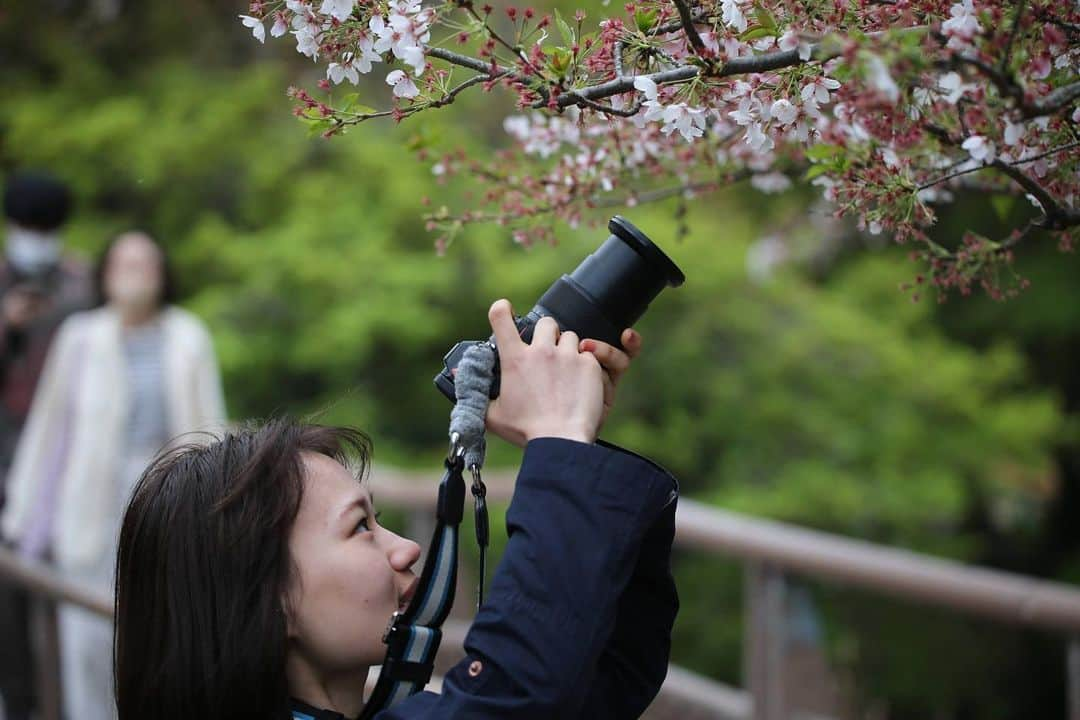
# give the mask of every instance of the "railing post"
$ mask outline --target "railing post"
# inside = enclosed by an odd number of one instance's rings
[[[37,690],[38,712],[37,717],[41,720],[60,720],[62,713],[61,707],[60,658],[56,604],[44,596],[32,595],[30,599],[30,632],[34,647],[35,677]]]
[[[786,639],[786,578],[778,568],[764,563],[747,562],[744,589],[744,680],[753,699],[753,720],[782,720],[786,718],[785,665]]]
[[[1068,716],[1069,720],[1080,720],[1080,636],[1072,635],[1068,639],[1066,670],[1067,668]]]
[[[422,554],[416,565],[417,569],[423,567],[423,563],[426,559],[429,544],[436,526],[436,519],[434,510],[426,507],[416,508],[408,510],[406,522],[406,536],[421,544]]]

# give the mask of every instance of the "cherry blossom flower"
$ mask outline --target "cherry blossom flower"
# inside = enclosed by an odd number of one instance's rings
[[[775,172],[755,174],[750,178],[751,186],[760,191],[769,194],[777,193],[785,191],[791,187],[791,179],[782,173],[773,171]]]
[[[243,25],[251,29],[253,37],[261,43],[265,43],[265,27],[262,20],[248,15],[239,15]]]
[[[345,21],[352,14],[355,4],[355,0],[323,0],[319,12],[324,15],[328,15],[341,22]]]
[[[419,90],[408,75],[404,71],[397,69],[389,73],[386,78],[386,83],[393,87],[393,95],[402,98],[414,98],[419,94]]]
[[[888,100],[894,102],[899,99],[900,91],[883,60],[878,55],[870,55],[867,61],[868,77],[870,85]]]
[[[368,74],[372,68],[372,63],[381,61],[380,56],[371,51],[371,41],[368,37],[366,45],[362,40],[360,45],[361,55],[357,56],[350,52],[344,53],[340,62],[330,63],[327,70],[327,77],[336,84],[340,84],[344,79],[348,79],[354,85],[359,83],[359,73]]]
[[[296,37],[297,45],[297,51],[301,54],[312,58],[313,60],[317,60],[319,47],[318,41],[314,33],[305,28],[300,30],[294,30],[292,34]]]
[[[964,140],[961,146],[964,150],[967,150],[972,159],[978,162],[989,164],[994,161],[995,153],[995,147],[993,143],[983,136],[979,135],[973,135]]]
[[[950,9],[950,18],[942,23],[941,29],[944,34],[950,38],[947,44],[949,47],[960,48],[966,47],[976,34],[981,33],[981,27],[978,21],[972,0],[963,0],[962,2],[952,5]]]
[[[798,116],[798,111],[797,107],[784,97],[775,101],[770,108],[770,113],[773,118],[783,126],[787,126],[794,122]]]
[[[677,130],[688,143],[695,138],[703,136],[706,125],[705,109],[691,108],[685,103],[679,103],[668,106],[664,109],[662,117],[664,125],[661,131],[667,136]]]
[[[793,29],[789,29],[779,38],[778,45],[781,50],[788,51],[797,49],[800,60],[806,61],[810,59],[812,52],[811,45],[807,42],[800,40],[798,32]]]
[[[963,83],[960,75],[955,72],[949,72],[938,78],[937,85],[938,89],[945,93],[943,99],[951,105],[955,105],[963,95],[970,87]]]
[[[740,32],[746,31],[747,25],[747,21],[737,0],[721,0],[722,12],[723,21],[729,26],[734,28]]]
[[[820,104],[827,104],[830,99],[830,91],[840,88],[840,83],[834,79],[822,76],[817,76],[809,83],[804,86],[801,91],[801,97],[804,103],[813,104],[816,106]]]
[[[1023,138],[1025,131],[1025,127],[1023,123],[1015,124],[1006,119],[1005,121],[1006,127],[1003,135],[1004,143],[1009,146],[1014,146]]]
[[[284,35],[288,32],[288,24],[283,13],[278,12],[274,14],[275,21],[270,30],[271,36],[276,37],[280,37]]]

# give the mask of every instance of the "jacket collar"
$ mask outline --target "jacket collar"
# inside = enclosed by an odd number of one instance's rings
[[[335,711],[327,710],[316,708],[292,697],[291,702],[291,710],[293,720],[347,720],[344,715]]]

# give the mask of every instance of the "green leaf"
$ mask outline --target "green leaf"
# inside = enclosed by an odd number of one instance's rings
[[[831,165],[823,164],[815,164],[808,169],[805,175],[805,180],[811,180],[819,176],[829,172],[834,169]]]
[[[997,216],[1002,222],[1006,222],[1012,210],[1015,206],[1016,198],[1011,196],[1003,195],[996,195],[991,197],[990,202]]]
[[[570,25],[566,22],[557,8],[554,11],[556,23],[562,36],[564,44],[571,47],[577,41],[573,30]]]
[[[777,35],[775,29],[757,26],[749,28],[738,36],[741,41],[749,41],[765,37],[773,37]]]
[[[775,16],[763,5],[759,3],[755,3],[755,16],[759,24],[764,28],[771,30],[775,35],[777,28],[777,22]]]
[[[819,161],[832,158],[844,152],[843,148],[837,145],[821,143],[810,147],[804,152],[807,158],[814,161]]]
[[[647,11],[638,10],[634,16],[635,23],[639,31],[645,33],[652,29],[656,23],[659,12],[655,10]]]
[[[307,137],[311,138],[317,135],[321,135],[332,126],[331,120],[325,119],[305,118],[301,118],[301,122],[307,125]]]
[[[570,65],[573,58],[573,54],[568,48],[562,47],[557,47],[552,50],[551,57],[549,63],[550,67],[559,75],[563,75]]]

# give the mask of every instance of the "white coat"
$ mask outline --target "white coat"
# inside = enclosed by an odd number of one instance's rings
[[[71,315],[60,328],[50,350],[7,480],[8,497],[0,523],[0,534],[18,540],[24,535],[40,505],[42,483],[57,482],[55,509],[51,535],[54,560],[60,567],[77,570],[98,564],[104,553],[115,553],[115,530],[109,520],[109,493],[102,491],[102,478],[115,478],[125,453],[124,442],[129,403],[121,321],[118,314],[107,307]],[[201,430],[220,430],[224,424],[225,412],[219,371],[209,334],[201,320],[181,309],[171,306],[162,311],[163,373],[170,436]]]

